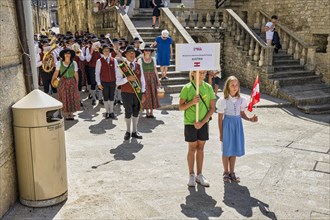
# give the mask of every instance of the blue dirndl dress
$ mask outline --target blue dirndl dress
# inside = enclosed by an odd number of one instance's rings
[[[223,124],[223,156],[229,157],[232,156],[241,156],[245,155],[245,147],[244,132],[243,128],[242,119],[240,115],[241,107],[243,103],[243,99],[239,98],[234,104],[234,102],[230,100],[226,100],[226,107],[224,115]],[[230,114],[228,114],[228,112],[235,113],[234,115]]]

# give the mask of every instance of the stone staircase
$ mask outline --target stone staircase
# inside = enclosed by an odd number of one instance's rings
[[[311,114],[315,114],[330,113],[330,85],[321,82],[321,77],[315,74],[315,72],[307,70],[304,65],[300,65],[300,61],[294,59],[293,55],[288,55],[285,50],[280,50],[278,54],[274,54],[273,59],[274,72],[268,75],[269,80],[277,86],[279,86],[277,95],[279,98],[283,98],[291,102],[296,106],[303,112]],[[265,41],[265,34],[260,32],[260,30],[253,29],[257,35],[259,35]]]
[[[161,34],[162,29],[158,28],[152,28],[151,25],[152,10],[148,9],[140,9],[139,13],[138,13],[131,17],[131,19],[142,39],[146,44],[152,44],[155,40],[155,38]],[[170,61],[170,65],[168,68],[168,80],[162,80],[161,83],[164,88],[166,93],[179,93],[184,85],[189,82],[189,72],[181,72],[175,71],[175,45],[173,45],[173,60]],[[161,76],[160,70],[160,66],[157,66],[159,77]]]

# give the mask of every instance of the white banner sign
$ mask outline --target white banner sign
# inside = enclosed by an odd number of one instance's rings
[[[196,44],[176,44],[176,50],[175,48],[176,56],[176,71],[182,71],[205,70],[220,70],[220,43],[198,43]]]

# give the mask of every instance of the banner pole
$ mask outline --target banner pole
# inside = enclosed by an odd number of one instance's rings
[[[195,74],[196,80],[196,95],[199,95],[199,83],[200,79],[199,74],[200,76],[199,71],[196,71],[196,76]],[[196,106],[196,122],[199,122],[199,103],[197,103]]]

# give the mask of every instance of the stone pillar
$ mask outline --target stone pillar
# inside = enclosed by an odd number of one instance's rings
[[[306,67],[307,69],[312,71],[315,70],[315,59],[316,51],[316,47],[309,47],[307,50],[307,62]]]
[[[260,19],[260,12],[259,11],[255,13],[257,14],[255,15],[256,17],[255,16],[256,20],[255,18],[254,28],[259,29],[261,28]]]

